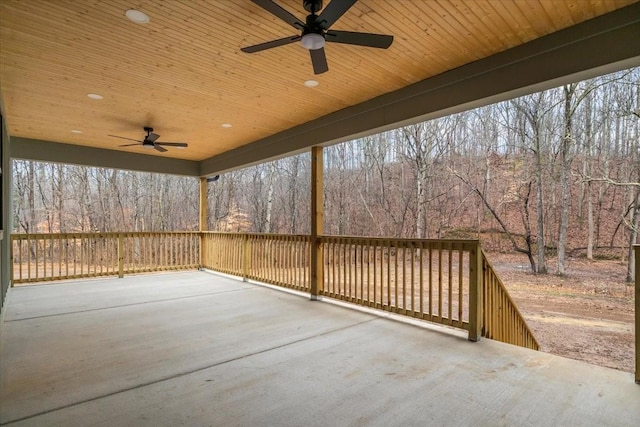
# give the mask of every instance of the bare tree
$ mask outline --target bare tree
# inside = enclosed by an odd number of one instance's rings
[[[535,199],[536,205],[536,221],[537,273],[547,274],[546,253],[545,218],[545,177],[549,175],[547,161],[549,154],[548,140],[549,128],[548,117],[554,110],[556,105],[549,100],[548,93],[542,92],[510,101],[505,107],[512,106],[518,114],[514,116],[517,135],[521,142],[524,149],[533,154],[533,179],[535,183],[536,193]]]

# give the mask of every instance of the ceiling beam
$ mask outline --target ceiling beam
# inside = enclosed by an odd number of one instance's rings
[[[477,61],[365,102],[339,111],[202,161],[200,172],[202,176],[216,174],[307,150],[311,146],[333,144],[419,121],[431,119],[573,82],[640,65],[640,2],[532,41],[522,45]]]
[[[53,142],[16,137],[10,137],[10,156],[15,159],[32,160],[48,162],[71,164],[95,167],[100,167],[168,174],[190,176],[199,176],[200,170],[199,162],[165,157],[123,152],[124,151],[95,148],[77,145],[57,143]]]

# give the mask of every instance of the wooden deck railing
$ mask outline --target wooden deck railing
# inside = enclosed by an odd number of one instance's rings
[[[516,305],[511,298],[502,281],[496,273],[493,267],[486,256],[483,251],[482,256],[484,277],[483,282],[484,293],[483,322],[484,327],[482,334],[484,337],[532,349],[539,350],[539,344],[532,333]]]
[[[469,330],[470,259],[472,250],[477,246],[477,241],[391,239],[381,238],[336,237],[324,236],[322,240],[325,263],[323,295],[362,305]]]
[[[12,234],[12,284],[79,278],[104,276],[168,270],[191,269],[199,267],[199,232],[167,232],[137,233],[98,233]]]
[[[324,236],[320,238],[323,256],[323,286],[319,293],[324,296],[455,327],[469,331],[471,338],[474,333],[497,340],[538,350],[538,344],[502,283],[481,250],[477,240],[425,240]],[[304,236],[204,232],[202,266],[213,270],[290,288],[306,291],[310,289],[310,237]]]
[[[309,291],[310,275],[310,237],[303,235],[247,234],[233,233],[203,232],[203,252],[201,265],[205,268],[254,280],[303,291]]]
[[[467,330],[472,341],[481,336],[538,350],[538,344],[493,268],[482,252],[478,240],[432,240],[321,236],[319,242],[323,253],[319,295]],[[311,291],[311,236],[206,232],[176,232],[172,233],[104,233],[12,234],[13,284],[32,282],[169,270],[204,268],[306,292]]]

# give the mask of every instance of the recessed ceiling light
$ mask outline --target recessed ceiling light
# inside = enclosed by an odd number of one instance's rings
[[[145,24],[149,22],[150,20],[149,16],[142,12],[134,9],[130,9],[125,12],[126,17],[131,21],[138,24]]]
[[[92,99],[97,100],[102,100],[103,98],[104,97],[98,94],[93,93],[89,93],[87,96]]]
[[[226,128],[231,128],[232,126],[232,124],[228,123],[223,123],[221,126],[221,127]]]
[[[313,87],[317,87],[319,84],[320,83],[316,80],[310,79],[311,80],[306,80],[304,83],[304,85],[311,88]]]
[[[71,129],[71,133],[77,134],[81,134],[83,132],[80,130],[73,129],[72,131]]]

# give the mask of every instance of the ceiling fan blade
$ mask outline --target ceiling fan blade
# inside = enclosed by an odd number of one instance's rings
[[[160,152],[164,152],[168,151],[168,150],[156,144],[154,144],[154,149]]]
[[[332,26],[335,22],[355,4],[357,0],[332,0],[324,9],[315,21],[325,30]]]
[[[156,140],[160,137],[159,135],[154,133],[151,133],[145,138],[145,142],[151,143],[155,143]]]
[[[289,12],[270,0],[252,0],[252,2],[261,7],[273,15],[279,18],[290,25],[297,29],[302,30],[305,26],[305,24]]]
[[[142,144],[138,143],[134,143],[136,144],[129,144],[119,145],[119,147],[126,147],[135,146],[139,146]]]
[[[320,74],[324,73],[328,71],[328,66],[325,52],[324,48],[314,50],[310,50],[311,61],[313,66],[314,74]]]
[[[241,48],[241,51],[248,53],[253,53],[293,43],[300,40],[302,36],[292,36],[259,44],[247,47]]]
[[[130,138],[118,136],[116,135],[108,135],[109,137],[113,137],[127,140],[134,141],[139,142],[137,143],[142,143],[143,141],[138,140]],[[136,144],[131,144],[134,145]]]
[[[393,36],[388,35],[343,31],[337,31],[329,30],[325,36],[325,41],[330,42],[339,43],[386,49],[393,43]]]
[[[187,143],[179,142],[156,142],[155,145],[165,146],[180,147],[186,148],[188,145]]]

